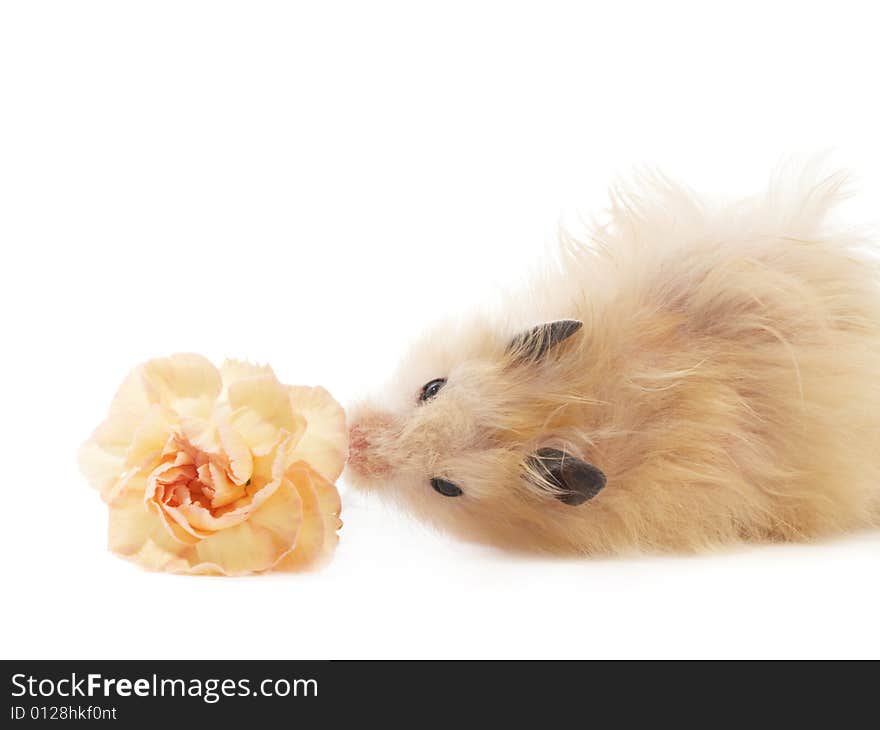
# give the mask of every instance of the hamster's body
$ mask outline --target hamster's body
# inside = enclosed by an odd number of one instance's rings
[[[648,551],[691,551],[739,541],[799,540],[855,530],[880,524],[880,280],[873,250],[863,240],[830,226],[827,217],[839,184],[831,178],[791,196],[779,192],[714,210],[667,183],[651,183],[643,192],[615,196],[608,224],[597,229],[589,244],[564,241],[559,257],[530,290],[510,300],[501,319],[464,322],[428,335],[403,365],[389,395],[353,409],[351,475],[355,484],[390,494],[427,519],[466,536],[511,547],[593,554]],[[527,337],[516,335],[529,327],[561,320],[584,325],[532,330]]]

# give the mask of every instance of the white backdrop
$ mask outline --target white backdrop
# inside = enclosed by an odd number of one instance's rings
[[[335,561],[319,574],[235,579],[188,578],[145,573],[105,552],[106,508],[76,471],[75,449],[102,417],[116,386],[130,367],[145,359],[183,350],[268,361],[285,382],[324,385],[344,404],[387,375],[408,340],[435,319],[466,309],[523,276],[556,236],[556,227],[602,208],[606,183],[640,163],[652,164],[712,195],[759,190],[779,160],[835,148],[834,160],[855,170],[862,195],[848,206],[854,221],[879,218],[880,162],[876,22],[867,3],[672,2],[207,3],[203,2],[6,2],[0,6],[0,241],[3,250],[2,464],[2,658],[656,657],[880,656],[880,535],[863,535],[822,545],[757,548],[697,558],[594,561],[523,559],[457,542],[342,487],[345,525]]]

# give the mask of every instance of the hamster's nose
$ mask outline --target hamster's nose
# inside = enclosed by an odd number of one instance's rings
[[[381,425],[373,419],[361,419],[353,422],[349,429],[349,450],[348,465],[356,472],[365,476],[378,476],[389,472],[389,465],[384,456],[381,449],[377,447],[377,442],[381,442]]]
[[[363,460],[365,452],[369,445],[369,441],[367,429],[360,423],[355,423],[350,426],[349,433],[349,463],[354,465]]]

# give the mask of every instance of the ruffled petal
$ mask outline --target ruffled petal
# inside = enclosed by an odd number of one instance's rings
[[[278,443],[280,434],[301,434],[305,428],[305,420],[293,412],[285,386],[281,385],[274,376],[266,375],[239,380],[231,384],[228,392],[229,404],[232,410],[229,420],[231,425],[241,436],[246,444],[255,455],[268,453]]]
[[[222,381],[223,389],[224,394],[228,393],[228,389],[230,385],[237,381],[252,377],[270,376],[275,377],[275,373],[269,365],[259,365],[236,359],[226,359],[219,369]]]
[[[153,405],[144,415],[139,425],[132,435],[129,447],[126,452],[126,466],[148,469],[162,453],[170,435],[170,426],[165,417],[165,413],[159,405]]]
[[[238,575],[269,570],[289,551],[296,541],[301,522],[298,496],[290,484],[284,481],[270,498],[245,522],[213,534],[196,544],[192,568],[201,573],[200,564],[215,566],[225,575]]]
[[[212,455],[219,455],[222,449],[216,424],[202,419],[192,418],[185,418],[180,420],[179,431],[185,441],[193,448]]]
[[[332,504],[328,503],[318,494],[323,477],[305,466],[298,466],[289,470],[287,476],[297,492],[302,503],[302,526],[294,547],[275,567],[279,570],[298,571],[321,566],[329,557],[338,542],[337,528],[339,511],[333,512]]]
[[[229,464],[230,473],[237,484],[242,484],[251,479],[254,469],[253,455],[242,437],[232,427],[225,424],[220,424],[217,430],[222,447]]]
[[[181,469],[195,469],[191,466],[178,466],[173,463],[164,463],[155,469],[147,478],[145,491],[147,500],[155,504],[170,525],[175,525],[195,539],[205,539],[220,531],[227,530],[245,521],[257,510],[270,499],[280,484],[280,478],[261,485],[249,500],[241,500],[244,504],[219,514],[195,502],[186,502],[179,504],[167,504],[161,500],[162,482],[175,482]]]
[[[336,480],[342,472],[348,454],[348,436],[345,414],[342,408],[324,388],[289,386],[288,390],[293,411],[306,419],[306,429],[296,446],[291,452],[288,463],[303,460],[326,479],[332,482]]]
[[[219,372],[205,357],[192,353],[183,353],[164,358],[154,359],[144,364],[143,373],[146,390],[152,402],[161,404],[183,417],[209,418],[214,404],[221,391],[221,380]]]
[[[187,567],[188,563],[184,556],[189,549],[187,545],[174,539],[164,526],[160,517],[144,503],[142,491],[133,489],[122,493],[109,509],[108,547],[114,553],[138,563],[147,569],[163,571],[176,571]]]
[[[109,416],[97,427],[90,437],[80,448],[78,454],[79,468],[90,484],[101,493],[102,497],[106,500],[113,487],[126,470],[126,453],[132,436],[137,430],[138,421],[132,421],[127,414],[119,413]]]
[[[104,500],[108,501],[111,491],[125,470],[125,459],[124,454],[114,453],[105,449],[94,438],[83,443],[78,452],[78,459],[79,469],[91,486],[98,490]]]
[[[227,478],[225,470],[213,463],[209,463],[200,468],[199,475],[203,482],[207,478],[214,490],[211,500],[211,508],[216,509],[226,507],[240,500],[246,496],[246,489],[242,486],[236,484]]]
[[[140,365],[129,373],[118,388],[110,405],[109,412],[111,416],[123,415],[132,423],[137,424],[140,418],[153,404],[146,387],[144,380],[144,366]]]

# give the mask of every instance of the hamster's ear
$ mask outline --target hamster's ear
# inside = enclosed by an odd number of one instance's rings
[[[577,320],[559,320],[537,326],[514,337],[508,345],[508,352],[512,354],[517,361],[537,361],[553,348],[579,331],[582,327],[583,323]]]
[[[527,465],[538,483],[548,484],[556,488],[551,491],[563,503],[572,506],[580,505],[596,496],[606,484],[605,474],[598,468],[574,456],[553,448],[541,448],[527,459]]]

